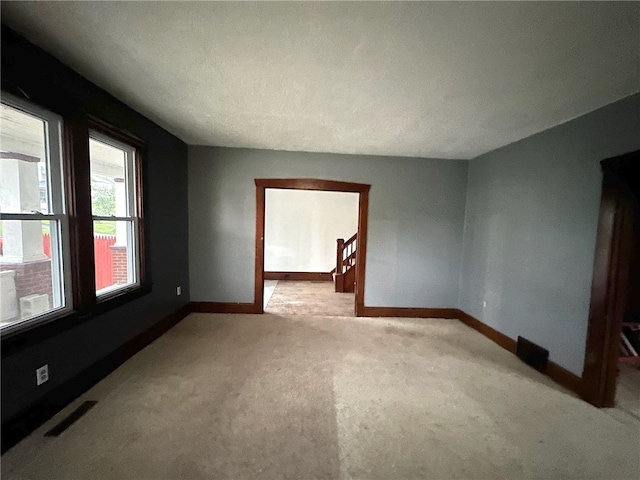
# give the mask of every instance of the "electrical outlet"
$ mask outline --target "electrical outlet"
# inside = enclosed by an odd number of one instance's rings
[[[176,291],[177,296],[180,296],[181,294],[181,286],[177,286]]]
[[[36,378],[37,386],[39,386],[49,380],[49,377],[48,364],[47,364],[37,369],[36,370]]]
[[[485,301],[483,301],[483,308],[486,308],[487,306],[487,302]]]

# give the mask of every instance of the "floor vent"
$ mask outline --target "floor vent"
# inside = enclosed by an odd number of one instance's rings
[[[516,351],[516,354],[522,361],[539,371],[545,373],[547,368],[549,353],[549,351],[518,335]]]
[[[45,437],[57,437],[70,427],[74,423],[90,410],[98,401],[85,401],[69,415],[45,434]]]

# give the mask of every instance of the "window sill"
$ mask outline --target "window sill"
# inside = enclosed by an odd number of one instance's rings
[[[65,311],[40,319],[35,319],[5,332],[1,332],[1,347],[2,358],[8,357],[22,350],[33,346],[41,342],[80,325],[85,322],[100,316],[146,295],[152,291],[151,285],[144,284],[132,288],[120,290],[107,297],[98,299],[92,306],[84,311]]]
[[[117,308],[131,301],[141,297],[151,292],[151,285],[141,284],[143,285],[132,285],[105,293],[97,298],[90,314],[93,317],[103,314],[115,308]]]
[[[134,283],[125,285],[122,286],[116,285],[99,290],[96,294],[96,302],[99,303],[105,302],[115,297],[129,293],[130,293],[141,288],[140,283]]]
[[[5,338],[8,338],[17,335],[25,331],[39,327],[50,322],[56,321],[74,314],[76,312],[70,308],[58,308],[44,314],[27,319],[18,321],[8,325],[1,329],[0,334],[4,343]]]

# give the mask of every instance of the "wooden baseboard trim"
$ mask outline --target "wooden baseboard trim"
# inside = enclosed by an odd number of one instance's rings
[[[516,341],[489,326],[472,316],[458,309],[458,320],[482,334],[503,348],[514,354],[516,353]]]
[[[192,302],[192,311],[199,313],[223,313],[246,314],[258,314],[262,313],[262,308],[258,305],[254,303],[239,303],[217,302]]]
[[[545,373],[553,380],[560,385],[572,391],[582,397],[582,378],[570,372],[553,361],[549,361]]]
[[[288,272],[264,271],[264,280],[278,280],[309,281],[333,281],[333,277],[331,273],[319,272]]]
[[[3,454],[45,422],[120,366],[127,360],[172,328],[192,311],[192,303],[188,303],[163,318],[148,329],[89,367],[79,374],[52,390],[34,404],[2,424],[2,441],[1,450]]]
[[[489,326],[472,316],[458,309],[458,317],[461,322],[472,328],[485,336],[503,348],[514,354],[515,354],[517,341],[509,337]],[[582,378],[568,371],[553,361],[549,361],[545,372],[543,372],[558,384],[579,395],[582,395]]]
[[[411,308],[389,307],[376,307],[364,306],[359,309],[358,316],[371,317],[391,317],[414,318],[435,318],[458,319],[459,314],[457,309],[447,308]]]

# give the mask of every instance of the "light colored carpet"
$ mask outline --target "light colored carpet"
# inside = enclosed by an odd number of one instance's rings
[[[307,315],[330,316],[355,316],[355,293],[336,293],[334,283],[329,281],[302,281],[280,280],[277,284],[265,311],[277,315]]]
[[[586,479],[637,479],[640,423],[632,416],[591,407],[457,320],[429,319],[374,319],[360,318],[192,314],[2,457],[3,479],[281,479]],[[98,400],[98,404],[58,438],[46,438],[42,435],[84,400]]]

